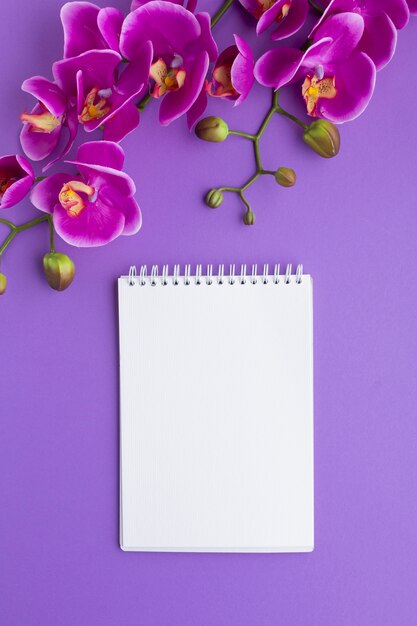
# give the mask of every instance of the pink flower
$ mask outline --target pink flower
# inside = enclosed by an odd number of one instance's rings
[[[255,67],[255,76],[261,84],[278,89],[288,84],[303,80],[301,92],[306,104],[307,113],[314,117],[322,117],[335,123],[341,123],[355,119],[365,110],[372,96],[375,84],[376,70],[374,63],[365,53],[356,48],[364,31],[364,22],[362,17],[354,13],[342,13],[331,17],[320,25],[315,34],[312,44],[305,53],[295,48],[276,48],[265,53],[258,61]]]
[[[81,247],[101,246],[111,241],[120,235],[130,235],[137,232],[141,225],[141,213],[138,205],[133,196],[136,191],[135,185],[131,178],[122,171],[124,156],[123,149],[116,143],[104,141],[86,143],[79,147],[76,161],[66,161],[75,165],[79,174],[58,173],[50,176],[42,181],[32,190],[30,198],[35,207],[42,211],[52,214],[55,230],[69,244]]]
[[[209,14],[205,13],[194,15],[179,4],[154,0],[147,3],[133,11],[126,19],[123,25],[120,42],[121,51],[125,58],[132,60],[136,58],[141,47],[150,42],[152,46],[152,61],[149,73],[149,85],[151,96],[161,100],[159,112],[160,124],[167,125],[189,111],[196,101],[204,85],[210,60],[215,60],[217,53],[217,47],[211,34]]]
[[[57,84],[39,76],[35,76],[24,81],[22,85],[22,90],[31,94],[37,99],[37,103],[30,113],[22,112],[21,119],[23,126],[20,137],[22,147],[26,155],[34,161],[42,160],[51,155],[59,143],[64,129],[68,130],[67,142],[58,155],[49,165],[55,162],[67,154],[73,144],[77,131],[78,122],[76,112],[70,105],[67,96]]]
[[[212,96],[224,98],[235,101],[235,105],[241,104],[247,97],[253,85],[254,79],[253,71],[254,65],[254,60],[252,52],[249,45],[238,35],[234,35],[236,43],[223,51],[219,56],[215,64],[213,71],[213,80],[208,84],[207,91]]]
[[[35,178],[33,170],[29,162],[23,156],[17,155],[9,155],[0,157],[0,208],[5,209],[9,208],[19,203],[28,193],[34,182]]]

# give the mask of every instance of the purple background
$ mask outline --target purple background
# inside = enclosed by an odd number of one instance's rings
[[[248,194],[258,218],[255,228],[243,227],[239,199],[229,194],[217,211],[206,209],[201,195],[213,185],[240,184],[252,169],[251,145],[237,137],[217,146],[195,140],[182,120],[165,129],[157,126],[155,102],[145,111],[140,129],[124,141],[127,171],[135,178],[144,217],[143,229],[136,237],[122,238],[101,249],[74,249],[59,241],[57,247],[74,258],[78,272],[72,288],[60,294],[47,288],[40,262],[49,245],[46,224],[20,235],[7,250],[2,265],[10,284],[1,302],[0,561],[0,623],[5,626],[235,626],[274,625],[333,626],[411,624],[416,620],[416,433],[417,285],[414,274],[417,255],[416,124],[417,19],[400,34],[396,58],[378,77],[376,93],[364,116],[341,129],[343,145],[339,158],[326,162],[304,147],[297,127],[283,118],[274,120],[261,146],[265,167],[294,166],[299,176],[295,189],[279,188],[269,176],[258,182]],[[130,263],[302,263],[315,280],[316,551],[308,555],[209,555],[123,553],[118,546],[118,379],[116,277],[127,272]],[[57,0],[4,2],[0,24],[2,71],[0,110],[3,154],[18,150],[18,114],[32,102],[19,88],[23,79],[36,73],[48,75],[50,63],[62,53]],[[255,131],[269,104],[269,91],[256,88],[246,105],[233,110],[228,102],[211,103],[211,108],[240,130]],[[235,7],[215,31],[222,46],[229,42],[232,29],[248,35],[251,22]],[[37,213],[28,202],[3,214],[20,223]],[[116,0],[115,4],[127,10],[128,0]],[[204,2],[212,13],[219,2]],[[242,372],[242,385],[251,374]]]

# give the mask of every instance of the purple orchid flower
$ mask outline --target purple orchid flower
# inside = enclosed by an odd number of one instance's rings
[[[58,160],[68,153],[74,141],[77,131],[78,122],[75,110],[71,109],[66,95],[58,85],[40,76],[36,76],[24,81],[22,85],[22,90],[34,96],[38,102],[30,113],[23,113],[20,118],[24,124],[20,135],[21,145],[26,155],[33,161],[38,161],[50,156],[60,142],[63,129],[67,128],[69,132],[67,143],[53,162]]]
[[[79,121],[87,132],[91,132],[100,126],[104,125],[104,140],[119,142],[139,125],[139,112],[132,99],[141,95],[147,83],[152,51],[150,42],[145,42],[134,59],[120,70],[119,65],[122,57],[114,50],[90,50],[79,55],[56,62],[53,66],[53,72],[56,82],[74,105]]]
[[[236,43],[223,51],[219,56],[213,69],[212,81],[208,82],[206,81],[200,93],[195,102],[187,113],[187,119],[188,127],[191,129],[197,121],[203,114],[207,106],[207,93],[212,96],[223,98],[234,101],[234,106],[241,104],[248,96],[254,82],[254,58],[250,47],[245,40],[238,35],[234,35]]]
[[[0,209],[6,209],[12,207],[19,203],[28,193],[34,182],[35,178],[32,166],[23,156],[17,155],[7,155],[0,157]]]
[[[224,50],[219,56],[213,69],[213,80],[207,86],[207,91],[211,96],[229,99],[235,101],[235,106],[241,104],[247,97],[253,85],[254,79],[253,71],[254,67],[254,58],[250,47],[242,37],[234,34],[235,44]]]
[[[120,10],[113,7],[101,8],[89,2],[67,2],[61,9],[61,17],[64,33],[64,58],[75,57],[89,50],[98,49],[111,49],[119,52],[119,39],[124,17]]]
[[[124,57],[131,60],[137,56],[140,48],[150,41],[153,49],[152,62],[149,73],[150,81],[150,93],[153,97],[162,99],[159,114],[160,124],[167,125],[188,111],[196,101],[202,90],[210,61],[217,57],[217,47],[210,32],[210,17],[206,12],[194,15],[179,4],[157,0],[152,0],[134,11],[127,17],[123,25],[120,43],[121,51]]]
[[[409,9],[411,15],[417,15],[417,0],[406,0],[408,5]]]
[[[329,17],[344,12],[353,12],[362,16],[364,21],[364,29],[362,37],[358,45],[359,49],[367,54],[374,62],[378,70],[386,66],[391,59],[395,51],[397,40],[397,29],[402,29],[408,22],[410,12],[406,0],[332,0],[328,5],[324,13],[310,36],[314,34]]]
[[[322,117],[336,123],[341,123],[352,120],[362,113],[371,99],[375,84],[376,68],[369,56],[356,48],[364,32],[364,19],[356,13],[343,13],[329,18],[316,30],[312,44],[305,53],[293,48],[279,48],[267,52],[260,58],[255,66],[255,76],[261,84],[278,89],[283,86],[303,79],[302,92],[306,105],[308,114],[314,117]]]
[[[188,0],[187,2],[184,0],[165,0],[166,2],[170,2],[177,5],[186,6],[187,10],[188,10],[194,13],[197,5],[197,0]],[[131,7],[131,12],[142,6],[152,1],[153,0],[132,0]]]
[[[62,173],[52,175],[42,181],[32,190],[30,198],[35,207],[52,215],[55,230],[67,243],[80,247],[91,247],[104,245],[119,236],[135,234],[141,227],[141,211],[133,196],[136,190],[133,180],[122,171],[124,156],[123,150],[117,143],[101,141],[85,143],[79,148],[76,161],[66,161],[77,166],[78,174],[74,175]]]
[[[309,9],[308,0],[239,0],[241,5],[258,20],[256,31],[259,36],[269,27],[274,24],[276,27],[271,34],[271,40],[281,40],[292,35],[300,29],[305,22]]]

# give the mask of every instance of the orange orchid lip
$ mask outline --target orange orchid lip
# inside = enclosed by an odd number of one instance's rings
[[[22,122],[30,124],[30,132],[47,133],[52,133],[55,129],[61,125],[62,121],[62,117],[58,117],[54,115],[47,109],[42,105],[44,111],[38,114],[34,114],[22,113],[20,117]]]
[[[90,201],[96,194],[96,189],[80,181],[70,181],[64,184],[59,194],[59,201],[61,205],[67,213],[69,217],[75,218],[79,216],[81,212],[85,209],[87,202],[79,193],[85,194]]]

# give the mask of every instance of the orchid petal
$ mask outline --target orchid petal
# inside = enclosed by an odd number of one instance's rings
[[[64,184],[70,181],[75,176],[65,173],[59,173],[57,174],[53,174],[38,183],[31,191],[30,198],[31,203],[39,210],[49,213],[53,213],[58,200],[59,194]]]
[[[140,119],[140,114],[136,105],[131,101],[120,108],[118,112],[107,119],[104,128],[104,139],[113,142],[119,142],[138,127]]]
[[[67,2],[61,9],[61,17],[64,33],[64,58],[74,57],[86,51],[93,49],[102,49],[107,47],[106,43],[101,34],[97,25],[97,19],[99,11],[99,7],[89,2],[76,2]]]
[[[206,110],[208,101],[206,89],[204,85],[199,94],[196,100],[187,112],[187,124],[190,131],[194,125],[197,121],[203,114]]]
[[[368,55],[374,62],[378,70],[386,66],[393,56],[396,48],[397,38],[397,31],[392,21],[384,12],[371,18],[365,17],[365,28],[363,36],[360,43],[360,49]]]
[[[231,68],[231,77],[232,85],[239,94],[234,106],[241,104],[248,96],[254,82],[254,58],[250,47],[245,40],[235,33],[234,37],[239,54],[237,56]]]
[[[95,247],[107,244],[123,233],[125,222],[125,218],[123,212],[111,205],[107,204],[105,196],[103,199],[99,196],[94,203],[88,203],[82,212],[75,218],[69,217],[64,208],[58,203],[55,205],[53,213],[54,227],[59,236],[65,241],[70,244],[79,247]]]
[[[65,95],[58,85],[41,76],[35,76],[25,80],[22,84],[22,90],[30,94],[42,103],[51,113],[57,117],[59,117],[64,114],[67,104],[67,100]]]
[[[162,125],[167,125],[189,110],[198,97],[202,89],[209,64],[208,52],[202,51],[187,67],[187,77],[182,88],[177,91],[168,93],[164,98],[161,104],[159,114],[159,120]]]
[[[124,19],[123,13],[114,7],[107,7],[100,10],[97,17],[97,25],[100,32],[108,47],[113,50],[119,52],[119,43],[121,31]]]
[[[59,142],[62,131],[62,126],[57,126],[51,133],[35,133],[30,130],[30,125],[24,123],[20,135],[20,139],[21,145],[26,155],[33,161],[40,161],[52,154]],[[37,115],[41,114],[44,110],[41,105],[37,104],[32,110],[31,113]]]
[[[323,99],[319,101],[318,111],[319,115],[330,121],[337,123],[341,123],[352,120],[359,116],[365,109],[368,105],[374,91],[376,75],[376,69],[374,64],[370,58],[363,52],[355,51],[348,60],[337,65],[335,69],[335,85],[337,93],[336,97],[332,99]]]
[[[323,63],[332,63],[347,59],[359,44],[364,31],[364,20],[359,14],[353,13],[341,13],[331,17],[320,25],[315,31],[313,41],[316,42],[325,37],[330,37],[333,41],[331,45],[323,52],[322,59]]]
[[[128,15],[123,24],[120,42],[120,48],[124,57],[131,59],[145,42],[151,39],[153,44],[155,57],[161,56],[168,50],[184,56],[188,46],[201,36],[201,27],[195,16],[180,5],[156,0],[151,3],[143,5]]]

